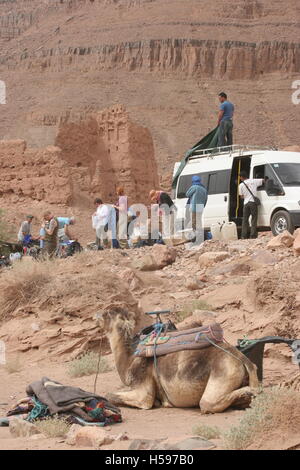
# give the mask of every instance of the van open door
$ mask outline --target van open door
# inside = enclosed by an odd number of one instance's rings
[[[237,157],[233,159],[232,172],[231,170],[230,189],[229,212],[229,220],[235,222],[238,228],[242,225],[243,209],[243,201],[240,197],[238,188],[240,181],[240,172],[244,171],[250,174],[251,162],[251,156],[243,156],[241,157]]]

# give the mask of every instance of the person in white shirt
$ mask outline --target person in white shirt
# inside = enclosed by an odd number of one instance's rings
[[[239,193],[240,197],[244,200],[243,217],[242,228],[242,239],[246,239],[249,238],[249,231],[250,233],[250,238],[257,238],[257,229],[258,209],[258,205],[255,199],[257,198],[257,187],[264,185],[264,179],[249,179],[246,172],[242,171],[240,174],[240,178],[241,182],[239,186]],[[251,231],[249,224],[249,218],[251,214]]]
[[[108,248],[108,235],[107,233],[108,229],[109,213],[109,209],[107,205],[103,204],[103,202],[100,198],[96,198],[94,202],[97,211],[93,214],[92,219],[93,227],[96,231],[96,244],[99,250],[103,249],[101,243],[103,243],[104,247]]]
[[[18,234],[18,241],[22,243],[24,241],[25,237],[27,237],[31,235],[31,224],[33,220],[34,217],[31,215],[27,215],[25,221],[23,221],[20,227]]]

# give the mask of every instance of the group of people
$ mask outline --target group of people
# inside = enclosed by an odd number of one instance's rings
[[[133,244],[129,241],[138,239],[139,244],[141,240],[141,234],[153,234],[148,217],[144,225],[140,219],[140,211],[133,212],[128,206],[128,198],[125,194],[124,187],[119,186],[116,191],[117,200],[115,204],[105,204],[101,198],[94,199],[95,211],[92,217],[92,226],[96,233],[95,245],[97,249],[103,249],[108,247],[117,248],[127,248]],[[51,210],[44,213],[39,235],[36,239],[31,236],[31,225],[34,218],[32,215],[27,215],[20,228],[18,235],[18,241],[23,244],[24,248],[33,242],[38,242],[43,252],[51,257],[55,255],[59,244],[66,244],[70,241],[76,241],[75,237],[70,233],[70,228],[75,222],[74,217],[55,217]],[[201,240],[203,210],[206,205],[208,196],[207,190],[202,183],[200,176],[194,175],[191,179],[191,185],[186,193],[187,202],[186,211],[186,220],[194,232],[196,239]],[[239,194],[244,200],[244,208],[242,234],[242,238],[247,238],[250,230],[248,217],[252,216],[251,238],[255,238],[257,234],[257,225],[258,203],[256,196],[257,187],[263,184],[264,180],[249,180],[247,175],[243,173],[240,176]],[[157,206],[158,215],[161,221],[157,237],[152,235],[152,239],[172,238],[176,230],[176,215],[177,209],[171,197],[165,192],[154,189],[150,191],[149,197],[151,204]],[[233,124],[234,105],[228,101],[226,93],[222,92],[219,96],[220,106],[218,118],[218,145],[221,147],[226,145],[231,146],[233,142],[232,134]],[[160,231],[162,226],[165,232]]]
[[[38,237],[32,237],[32,224],[34,217],[33,215],[27,215],[25,220],[21,224],[18,234],[18,241],[23,247],[26,253],[27,248],[33,245],[38,245],[44,254],[53,257],[57,252],[59,243],[63,246],[64,244],[68,244],[71,240],[75,240],[70,231],[70,226],[75,223],[75,217],[55,217],[51,211],[46,211],[43,215],[43,217]]]

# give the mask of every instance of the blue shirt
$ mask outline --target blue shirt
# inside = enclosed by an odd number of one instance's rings
[[[224,111],[223,118],[222,116],[221,122],[223,121],[230,120],[232,119],[234,110],[234,106],[231,102],[227,101],[224,101],[220,106],[220,110]]]
[[[65,225],[69,225],[70,223],[70,218],[66,217],[57,217],[58,224],[58,228],[61,229],[65,227]]]
[[[186,195],[190,200],[190,208],[191,212],[202,212],[203,208],[204,205],[204,208],[207,202],[207,192],[206,188],[202,185],[192,185],[187,192]]]

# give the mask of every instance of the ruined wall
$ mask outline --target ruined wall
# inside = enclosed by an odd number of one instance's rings
[[[62,149],[62,158],[72,167],[73,177],[76,181],[74,192],[85,193],[88,186],[90,194],[99,195],[106,200],[114,202],[116,198],[115,193],[116,186],[123,185],[127,193],[134,202],[143,202],[147,200],[150,189],[158,186],[158,173],[155,160],[153,143],[151,135],[148,130],[132,122],[123,106],[116,106],[103,111],[91,114],[84,121],[61,124],[55,144]],[[78,200],[78,193],[73,195]]]
[[[68,204],[71,200],[72,193],[71,188],[70,173],[67,164],[61,159],[61,149],[54,147],[48,147],[44,149],[28,149],[25,140],[16,140],[14,141],[0,141],[0,165],[1,175],[0,194],[2,201],[21,202],[29,199],[39,201],[44,201],[55,204],[61,203]]]
[[[127,112],[121,105],[95,114],[80,122],[61,125],[56,141],[56,145],[42,149],[28,149],[25,140],[5,141],[0,141],[0,163],[1,177],[0,194],[2,201],[23,203],[30,200],[43,201],[53,204],[61,204],[85,207],[90,207],[92,198],[99,195],[107,202],[116,202],[115,190],[117,186],[123,185],[132,202],[146,202],[151,187],[158,187],[158,177],[154,154],[153,142],[148,130],[131,122]]]

